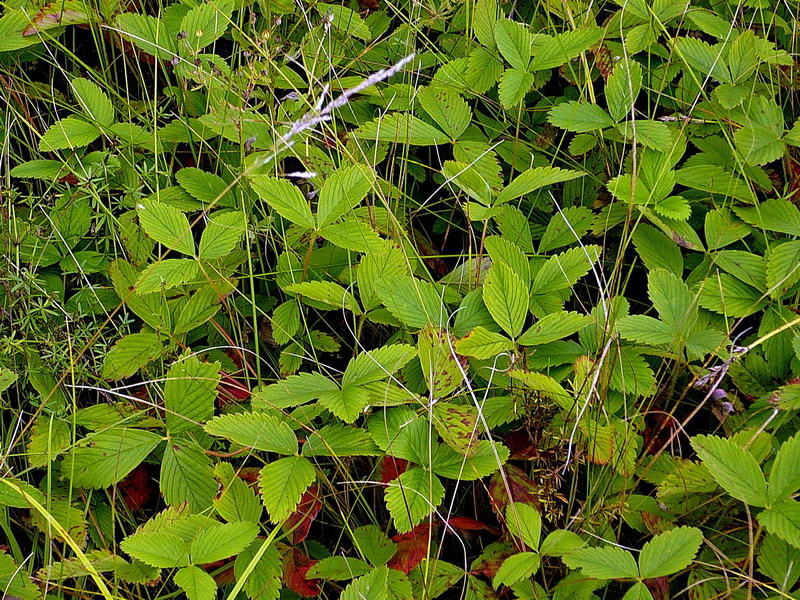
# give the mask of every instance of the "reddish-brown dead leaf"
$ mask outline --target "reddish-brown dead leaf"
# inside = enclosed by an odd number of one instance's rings
[[[503,470],[494,474],[490,480],[489,489],[490,502],[493,510],[499,515],[504,515],[506,506],[511,502],[521,502],[537,508],[541,508],[539,497],[541,491],[539,486],[530,479],[524,471],[512,465],[506,465]],[[505,474],[505,482],[502,475]]]
[[[317,485],[312,485],[302,496],[300,502],[296,511],[289,516],[284,526],[285,531],[291,531],[290,538],[293,544],[298,544],[305,540],[308,535],[311,526],[322,506],[322,502]]]
[[[146,504],[153,498],[156,489],[150,474],[148,465],[144,463],[138,466],[116,486],[119,494],[120,493],[124,502],[132,512],[137,512],[143,509]]]
[[[300,550],[294,548],[290,551],[285,553],[283,560],[283,577],[284,583],[290,590],[303,597],[314,597],[320,594],[319,580],[309,579],[306,576],[309,569],[318,561],[312,559]]]
[[[390,568],[399,570],[407,574],[419,564],[428,554],[430,532],[431,528],[429,523],[422,523],[407,533],[395,535],[391,538],[397,545],[397,551],[387,565]]]
[[[384,456],[381,462],[381,483],[385,484],[391,482],[405,472],[408,466],[408,461],[401,459],[388,456]]]

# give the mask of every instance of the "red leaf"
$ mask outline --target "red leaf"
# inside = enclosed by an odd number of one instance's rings
[[[381,462],[381,483],[385,484],[391,482],[405,472],[408,466],[408,461],[401,459],[388,456],[384,456]]]
[[[292,550],[284,555],[283,566],[283,574],[284,584],[290,589],[302,597],[313,597],[320,594],[319,580],[312,579],[308,579],[306,575],[308,571],[317,561],[310,558],[303,552],[293,548]]]
[[[670,596],[669,578],[663,575],[662,577],[647,579],[643,580],[648,589],[655,600],[669,600]]]
[[[251,394],[250,390],[245,383],[240,382],[224,372],[221,372],[221,379],[218,388],[218,405],[223,406],[229,403],[248,399]]]
[[[394,556],[386,565],[390,568],[399,570],[407,574],[419,564],[428,554],[428,545],[430,530],[430,523],[424,523],[419,525],[407,533],[395,535],[391,538],[397,545],[397,550]]]
[[[452,528],[464,531],[486,531],[497,535],[501,534],[499,530],[480,521],[468,517],[458,516],[448,518],[447,522]]]
[[[117,489],[125,503],[132,512],[136,512],[142,509],[147,502],[152,498],[155,492],[155,487],[146,464],[140,464],[127,476],[117,485]]]
[[[62,183],[66,183],[70,185],[76,185],[80,182],[77,177],[74,173],[70,173],[61,178],[57,180]]]
[[[521,502],[540,509],[539,495],[540,487],[531,480],[524,471],[511,465],[507,465],[492,476],[489,487],[490,502],[493,510],[499,515],[504,515],[506,506],[511,502]]]
[[[284,528],[287,531],[291,531],[290,538],[293,544],[298,544],[305,540],[308,535],[311,526],[322,506],[322,502],[319,493],[317,485],[312,485],[302,496],[299,505],[295,512],[290,515],[285,523]]]

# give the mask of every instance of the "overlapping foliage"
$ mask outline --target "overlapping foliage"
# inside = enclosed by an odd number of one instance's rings
[[[800,437],[796,412],[800,405],[800,197],[793,2],[708,3],[702,0],[519,2],[439,0],[329,4],[284,0],[147,3],[12,0],[0,18],[4,146],[0,380],[3,401],[0,588],[11,597],[210,598],[481,599],[800,597]]]

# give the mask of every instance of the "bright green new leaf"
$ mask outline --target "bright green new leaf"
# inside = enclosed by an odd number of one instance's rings
[[[608,79],[605,92],[608,109],[611,116],[616,122],[620,121],[633,110],[634,105],[642,86],[642,69],[638,62],[627,59],[617,63],[612,74]]]
[[[677,527],[654,537],[648,542],[643,547],[638,560],[641,579],[651,579],[671,575],[680,571],[689,566],[696,555],[703,540],[702,532],[694,527]]]
[[[371,401],[372,397],[368,390],[361,387],[348,387],[346,386],[341,389],[326,391],[320,394],[319,400],[320,405],[327,409],[337,417],[347,423],[353,423],[363,411]]]
[[[225,211],[212,213],[201,237],[199,248],[199,258],[204,259],[212,259],[224,257],[231,253],[236,247],[246,230],[246,216],[240,211]]]
[[[270,517],[270,521],[277,524],[285,520],[296,508],[303,494],[314,481],[316,477],[314,466],[305,458],[296,456],[283,458],[272,462],[262,468],[259,477],[259,483],[262,499]]]
[[[518,340],[518,344],[529,346],[545,344],[568,336],[584,328],[593,321],[592,316],[582,315],[576,312],[559,311],[545,316],[523,333]]]
[[[422,107],[425,111],[444,132],[448,134],[453,141],[457,140],[470,124],[472,117],[472,113],[466,101],[459,95],[452,90],[431,86],[425,88],[419,92],[417,97]]]
[[[188,566],[182,568],[175,573],[173,580],[184,592],[188,600],[213,600],[216,595],[217,586],[213,578],[204,570],[196,566]]]
[[[714,436],[700,435],[692,438],[691,443],[704,465],[709,471],[716,482],[731,496],[753,506],[761,507],[770,505],[770,499],[765,478],[757,462],[752,454],[729,439]]]
[[[483,287],[483,298],[486,306],[493,318],[502,329],[513,338],[518,337],[522,330],[527,316],[529,302],[528,291],[519,276],[510,269],[506,264],[499,263],[492,266]]]
[[[303,446],[302,455],[307,457],[318,456],[335,456],[339,457],[352,456],[369,456],[378,454],[378,450],[368,432],[363,429],[335,424],[329,424],[309,436]]]
[[[297,283],[286,286],[287,291],[300,295],[317,303],[321,303],[326,310],[345,309],[349,310],[357,315],[361,315],[361,310],[352,294],[347,290],[341,286],[331,281],[314,280]]]
[[[502,352],[506,352],[513,349],[514,345],[513,341],[498,333],[492,332],[486,329],[482,326],[477,326],[465,337],[455,343],[455,348],[458,353],[464,356],[468,356],[482,360],[494,357]]]
[[[501,585],[512,586],[519,582],[528,579],[539,570],[541,562],[541,557],[536,552],[520,552],[510,556],[504,560],[498,569],[492,580],[492,586],[497,590]]]
[[[603,129],[613,125],[614,121],[603,109],[596,105],[577,101],[569,101],[557,105],[551,109],[548,115],[548,121],[553,125],[562,129],[578,133],[584,133]]]
[[[148,565],[160,568],[184,567],[189,565],[189,544],[175,533],[164,531],[158,531],[152,532],[140,530],[121,541],[120,546],[126,553]]]
[[[164,387],[164,399],[167,428],[171,434],[193,429],[213,416],[217,394],[217,389],[220,379],[220,364],[216,362],[212,363],[201,362],[196,356],[189,356],[174,363],[167,374],[167,380]]]
[[[524,98],[528,91],[530,91],[534,83],[534,75],[527,71],[514,68],[509,68],[504,71],[500,78],[498,89],[498,93],[501,104],[507,111],[519,105]]]
[[[205,425],[206,433],[227,439],[239,445],[265,451],[288,455],[297,454],[297,440],[295,434],[289,426],[274,416],[266,413],[256,412],[245,412],[216,416]]]
[[[525,542],[528,547],[534,550],[538,550],[539,546],[542,526],[541,516],[537,510],[530,505],[520,502],[511,502],[506,508],[505,515],[508,528],[511,534]]]
[[[758,514],[757,518],[760,524],[764,526],[766,530],[792,545],[796,548],[800,548],[800,502],[791,500],[778,503],[772,506]]]
[[[358,139],[424,146],[446,144],[451,140],[447,134],[412,115],[396,112],[375,119],[366,123],[351,134]]]
[[[444,498],[444,488],[436,476],[422,468],[413,467],[403,473],[386,487],[385,496],[386,504],[398,532],[404,533],[409,531],[431,514]]]
[[[258,532],[257,524],[250,522],[233,522],[224,524],[218,523],[202,528],[193,538],[190,548],[190,559],[193,564],[204,564],[218,561],[238,554],[252,542]]]
[[[185,214],[179,210],[163,203],[157,202],[151,202],[139,208],[138,213],[140,224],[149,237],[170,249],[188,255],[195,255],[195,246],[189,222]]]
[[[498,195],[497,200],[498,204],[504,203],[546,186],[571,180],[582,176],[585,174],[577,171],[547,166],[532,168],[524,171],[505,187],[502,192]]]
[[[41,152],[50,152],[65,149],[74,149],[88,145],[100,136],[100,130],[93,124],[74,117],[67,117],[50,126],[41,138],[38,147]]]
[[[349,362],[342,379],[342,384],[347,387],[360,386],[373,382],[382,380],[393,374],[404,366],[417,355],[417,351],[414,347],[407,344],[393,344],[359,354]]]
[[[200,170],[194,167],[187,167],[179,170],[175,176],[181,188],[196,200],[206,205],[230,207],[235,206],[235,198],[227,182],[218,175]]]
[[[534,41],[534,57],[529,67],[531,71],[550,69],[561,66],[597,44],[602,39],[604,32],[602,28],[593,25],[588,27],[583,27],[563,32],[553,36],[537,36]]]
[[[108,97],[96,83],[84,78],[77,78],[72,80],[71,85],[74,94],[85,114],[92,120],[96,122],[102,127],[107,127],[114,121],[114,109]]]
[[[184,284],[195,282],[199,276],[199,265],[194,259],[164,259],[147,266],[136,281],[135,291],[141,295],[165,291]]]
[[[266,410],[287,408],[304,404],[320,397],[323,392],[338,389],[337,383],[319,373],[301,373],[279,381],[273,384],[255,389],[252,398],[253,408]]]
[[[498,49],[505,60],[515,69],[522,72],[527,72],[531,54],[532,36],[528,29],[521,23],[508,19],[499,19],[495,25],[495,39]]]
[[[562,557],[565,564],[572,569],[581,569],[584,575],[597,579],[635,579],[639,577],[639,571],[633,555],[628,551],[615,546],[604,546],[579,549]]]
[[[769,474],[769,480],[768,487],[770,504],[782,500],[787,500],[800,489],[800,433],[782,443],[776,455]]]
[[[281,216],[291,222],[307,229],[314,229],[316,224],[309,205],[299,188],[286,179],[280,179],[264,175],[258,175],[250,179],[251,185],[260,198]]]
[[[338,169],[329,176],[320,190],[317,208],[317,228],[322,228],[333,223],[347,214],[361,202],[369,191],[374,180],[374,174],[366,167],[362,165],[355,165]]]

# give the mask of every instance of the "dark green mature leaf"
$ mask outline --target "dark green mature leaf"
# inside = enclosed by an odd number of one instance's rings
[[[452,140],[457,140],[469,125],[472,118],[472,112],[464,99],[453,91],[431,86],[419,91],[418,98],[421,106],[443,131],[449,135]]]
[[[373,120],[363,125],[352,134],[357,138],[367,140],[400,143],[423,146],[444,144],[451,140],[447,134],[412,115],[394,112]]]
[[[757,462],[752,454],[729,439],[712,436],[700,435],[692,438],[692,445],[705,466],[719,485],[734,498],[758,507],[768,506],[770,502],[766,480]]]
[[[757,517],[760,524],[764,526],[768,532],[772,533],[796,548],[800,548],[800,502],[792,500],[778,503],[759,513]]]
[[[81,107],[86,115],[102,127],[107,127],[114,121],[114,109],[110,101],[107,96],[96,83],[84,78],[76,78],[71,81],[72,90]]]
[[[375,178],[373,173],[366,167],[361,165],[356,165],[339,169],[329,176],[320,190],[317,208],[317,228],[322,228],[333,223],[347,214],[360,203],[369,191]]]
[[[250,179],[251,185],[260,198],[281,216],[291,222],[308,229],[314,229],[316,224],[308,202],[303,196],[299,188],[286,179],[280,179],[263,175],[258,175]]]
[[[194,356],[189,356],[174,363],[168,372],[164,390],[167,429],[174,434],[195,428],[213,416],[217,393],[216,390],[220,380],[220,363],[204,363]]]
[[[498,196],[497,203],[504,203],[546,186],[575,179],[584,176],[584,173],[577,171],[547,166],[545,167],[538,167],[529,169],[523,172],[507,185]]]
[[[634,104],[642,87],[642,70],[640,65],[635,61],[628,59],[617,63],[612,74],[608,79],[605,92],[608,109],[611,116],[615,121],[620,121],[633,110]]]
[[[800,433],[782,443],[776,455],[770,471],[768,487],[770,503],[774,503],[783,500],[787,500],[800,489]]]
[[[246,230],[246,216],[241,212],[235,211],[213,212],[202,234],[199,246],[199,259],[212,259],[224,257],[231,253],[236,247]]]
[[[142,430],[129,428],[111,428],[99,433],[93,434],[82,440],[67,454],[61,465],[61,472],[77,486],[95,489],[108,487],[120,481],[152,452],[162,439],[158,434]]]
[[[795,236],[800,236],[800,210],[788,200],[784,198],[771,198],[752,207],[735,207],[734,211],[741,219],[755,228],[784,233]]]

